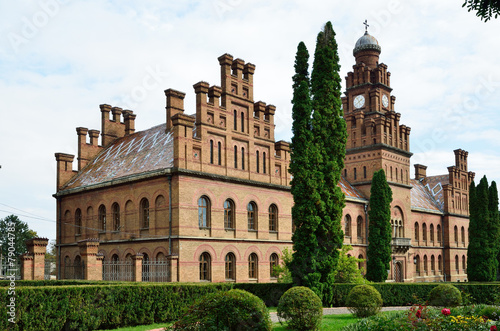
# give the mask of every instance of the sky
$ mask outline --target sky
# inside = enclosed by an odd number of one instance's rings
[[[56,239],[56,201],[52,196],[56,191],[56,152],[77,154],[76,126],[100,130],[100,103],[133,110],[136,115],[136,132],[165,122],[165,90],[171,88],[185,92],[185,114],[195,114],[195,94],[192,86],[201,80],[220,86],[220,70],[217,58],[225,52],[256,65],[254,80],[254,100],[276,105],[276,140],[291,140],[291,109],[293,65],[298,42],[304,41],[313,59],[316,35],[328,20],[333,24],[339,49],[342,79],[352,70],[354,45],[365,29],[363,22],[368,20],[370,34],[377,38],[382,49],[379,61],[386,64],[391,74],[392,93],[396,98],[395,110],[401,114],[401,123],[411,127],[412,173],[414,163],[427,165],[427,175],[447,174],[447,166],[454,165],[454,149],[461,148],[469,152],[469,170],[476,172],[476,182],[485,174],[489,180],[500,181],[500,68],[498,64],[500,20],[484,22],[461,6],[462,2],[454,0],[388,0],[324,1],[272,0],[142,1],[66,0],[12,1],[0,0],[0,219],[15,213],[43,238]]]

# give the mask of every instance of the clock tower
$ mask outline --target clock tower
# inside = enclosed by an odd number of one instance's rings
[[[411,157],[409,140],[410,134],[410,128],[400,123],[401,114],[395,111],[395,101],[390,84],[390,75],[385,64],[379,62],[381,47],[376,39],[366,32],[356,43],[353,53],[356,63],[346,77],[346,88],[345,95],[342,99],[342,104],[348,135],[344,173],[344,177],[367,197],[370,196],[371,183],[374,172],[384,168],[387,179],[395,197],[400,197],[402,205],[410,204],[410,157]]]

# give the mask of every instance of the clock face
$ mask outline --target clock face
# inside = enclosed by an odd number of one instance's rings
[[[365,103],[365,99],[364,96],[360,95],[359,95],[355,97],[354,102],[354,106],[355,108],[359,108],[363,107]]]
[[[389,104],[389,101],[387,95],[384,94],[382,98],[382,102],[383,106],[387,108]]]

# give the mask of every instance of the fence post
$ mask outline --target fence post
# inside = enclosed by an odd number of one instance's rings
[[[44,280],[45,270],[45,260],[46,248],[49,240],[46,238],[34,238],[26,241],[26,245],[28,250],[28,254],[33,257],[31,278],[29,279],[36,280]]]
[[[102,280],[102,260],[97,257],[99,245],[99,239],[94,238],[83,240],[78,242],[78,246],[84,267],[83,275],[85,280]]]
[[[170,255],[166,258],[168,258],[170,267],[170,281],[173,282],[177,282],[179,281],[178,272],[178,260],[179,256],[177,255]]]
[[[33,264],[33,260],[34,260],[33,256],[28,253],[21,255],[21,279],[24,280],[33,280],[33,268],[34,270]]]
[[[133,277],[132,281],[137,282],[141,282],[142,280],[142,269],[143,255],[139,253],[132,257],[134,266],[133,265],[134,269]]]

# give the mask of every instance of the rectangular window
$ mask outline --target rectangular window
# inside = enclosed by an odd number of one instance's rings
[[[236,170],[238,166],[237,155],[237,146],[234,146],[234,167]]]
[[[261,172],[259,170],[259,151],[257,151],[256,154],[256,171],[257,173]]]
[[[210,140],[210,163],[212,164],[214,163],[213,154],[214,150],[213,152],[213,140]]]

